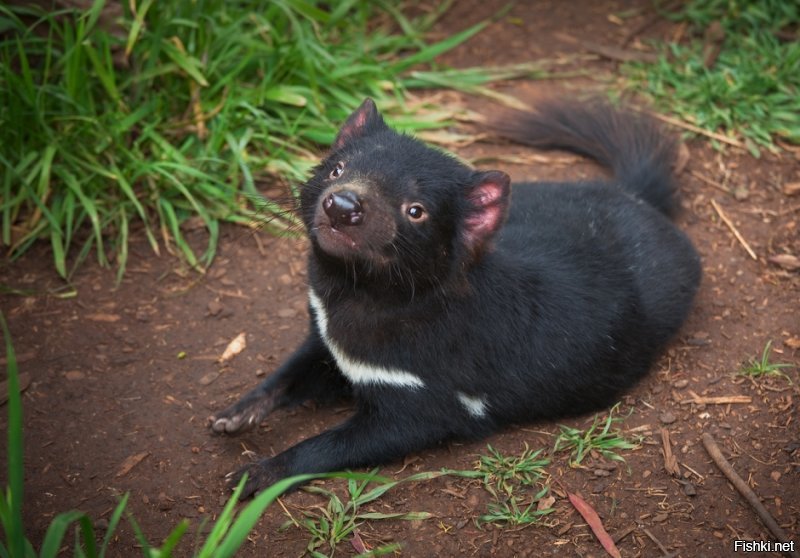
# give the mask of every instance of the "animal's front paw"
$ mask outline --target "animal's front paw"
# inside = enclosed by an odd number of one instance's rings
[[[247,479],[239,498],[240,500],[244,500],[264,490],[282,478],[282,476],[269,458],[251,463],[228,475],[227,479],[229,486],[233,489],[238,485],[244,475],[247,474]]]
[[[259,395],[250,393],[233,405],[220,412],[213,415],[208,418],[209,427],[216,433],[234,434],[252,429],[267,416],[274,406],[274,397],[267,395]]]

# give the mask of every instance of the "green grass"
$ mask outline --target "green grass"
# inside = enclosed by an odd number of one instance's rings
[[[359,482],[353,478],[347,480],[347,497],[344,501],[333,491],[321,486],[308,485],[303,490],[323,496],[327,500],[326,504],[309,509],[302,510],[302,517],[296,518],[286,511],[290,519],[282,528],[293,526],[306,530],[310,536],[307,547],[309,555],[315,557],[333,556],[338,545],[344,541],[361,540],[358,528],[364,521],[395,520],[423,520],[432,516],[427,512],[402,512],[382,513],[362,510],[363,506],[376,500],[399,483],[411,480],[426,480],[440,475],[440,473],[424,473],[410,477],[401,481],[396,481],[377,477],[377,470]],[[387,545],[382,545],[372,550],[369,555],[381,555],[399,550],[400,544],[394,543]],[[328,555],[321,552],[322,548],[327,549]],[[374,485],[366,490],[370,484]]]
[[[782,33],[795,33],[800,22],[800,3],[777,0],[692,0],[670,18],[688,24],[688,39],[681,44],[669,43],[660,45],[660,58],[655,64],[637,63],[627,64],[622,68],[628,87],[648,94],[659,109],[673,113],[692,124],[742,142],[754,156],[759,156],[761,148],[777,150],[776,140],[800,144],[800,41],[781,38]],[[715,61],[707,66],[703,33],[714,22],[718,22],[724,32],[722,47]]]
[[[618,411],[619,403],[609,410],[607,416],[596,415],[588,429],[581,429],[559,425],[560,430],[554,445],[553,452],[566,451],[570,452],[570,466],[580,466],[583,460],[589,453],[594,451],[608,459],[624,462],[624,458],[617,453],[618,451],[635,449],[639,447],[639,440],[632,440],[626,439],[620,429],[614,426],[624,420],[620,417],[615,417],[614,413]]]
[[[517,65],[500,71],[477,68],[460,71],[419,68],[483,29],[487,21],[430,45],[423,35],[451,2],[443,2],[433,11],[413,20],[406,18],[392,2],[357,0],[329,3],[313,0],[153,2],[118,3],[126,11],[118,27],[101,26],[104,0],[97,0],[89,10],[45,13],[32,7],[0,5],[0,237],[14,259],[40,238],[49,241],[56,271],[67,280],[93,250],[102,265],[115,264],[120,280],[126,270],[131,235],[144,235],[155,254],[165,249],[201,272],[215,257],[220,221],[263,227],[277,233],[298,229],[297,220],[286,207],[262,196],[262,187],[281,183],[289,195],[315,162],[319,147],[332,143],[339,124],[367,96],[372,96],[394,125],[405,131],[422,132],[451,124],[453,110],[405,102],[407,89],[442,85],[491,95],[485,84],[493,79],[541,74],[542,64]],[[184,232],[184,222],[194,215],[207,232],[204,249],[191,246]]]
[[[513,527],[536,525],[542,523],[545,517],[555,511],[549,504],[540,505],[550,492],[549,486],[544,486],[534,494],[512,494],[504,498],[489,502],[487,512],[479,516],[478,523],[488,523]]]
[[[487,523],[516,527],[542,523],[543,518],[554,511],[546,500],[550,490],[543,480],[547,475],[545,468],[550,464],[550,460],[542,456],[543,450],[532,450],[526,445],[519,455],[504,455],[490,445],[486,446],[488,453],[479,457],[474,470],[470,471],[447,471],[451,474],[480,480],[485,490],[491,494],[492,499],[488,504],[486,513],[481,514],[477,520],[478,524]]]
[[[791,379],[783,370],[788,368],[792,368],[793,365],[786,363],[770,363],[770,356],[772,349],[772,342],[770,339],[766,344],[761,355],[760,359],[752,359],[739,371],[739,375],[746,376],[752,378],[762,378],[766,376],[781,376],[791,383]]]
[[[551,463],[549,459],[541,456],[542,450],[533,451],[526,444],[524,450],[518,455],[507,456],[502,454],[490,445],[487,446],[488,455],[481,455],[476,466],[476,471],[482,475],[482,481],[486,489],[496,497],[500,492],[510,496],[514,489],[521,486],[530,486],[541,480],[545,475],[545,467]]]

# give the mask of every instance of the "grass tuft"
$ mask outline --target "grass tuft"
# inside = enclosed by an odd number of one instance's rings
[[[496,497],[500,492],[510,496],[516,486],[530,486],[534,484],[545,476],[545,467],[551,463],[549,459],[541,456],[542,450],[533,451],[526,444],[524,449],[519,455],[505,456],[491,446],[487,445],[488,455],[481,455],[475,469],[483,475],[482,481],[486,489]]]
[[[688,40],[683,43],[667,43],[659,45],[660,57],[656,63],[630,63],[623,66],[622,71],[628,82],[628,88],[647,93],[659,108],[674,113],[693,125],[742,141],[753,155],[758,157],[762,148],[777,151],[777,141],[800,144],[800,42],[795,38],[800,19],[800,3],[777,0],[691,0],[679,11],[667,16],[688,26]],[[712,140],[717,148],[722,144]]]
[[[363,506],[378,499],[391,489],[401,482],[432,479],[444,473],[423,473],[398,481],[377,477],[377,469],[368,475],[343,474],[347,479],[347,498],[343,501],[335,492],[321,486],[311,485],[304,487],[306,491],[323,496],[327,500],[326,504],[302,510],[302,517],[296,518],[284,507],[285,512],[289,518],[282,528],[287,528],[292,525],[307,531],[310,536],[307,547],[309,555],[317,558],[334,555],[338,545],[347,539],[355,547],[366,547],[366,543],[362,540],[358,528],[364,521],[393,520],[425,520],[433,515],[427,512],[397,512],[387,513],[363,511]],[[397,543],[379,546],[369,550],[366,555],[376,556],[394,552],[401,548]],[[321,552],[324,547],[329,554]]]
[[[770,363],[770,357],[772,350],[772,342],[770,339],[766,344],[762,353],[760,359],[752,359],[739,371],[739,375],[745,376],[754,379],[777,375],[783,377],[791,383],[791,379],[783,370],[794,366],[788,363]]]
[[[477,69],[462,71],[416,70],[485,28],[485,21],[435,43],[425,42],[423,34],[449,5],[448,1],[417,19],[406,18],[391,2],[358,0],[336,3],[290,0],[228,2],[216,0],[108,4],[97,0],[85,12],[74,8],[49,13],[30,6],[0,6],[0,192],[1,240],[15,259],[39,239],[49,239],[55,271],[67,280],[92,251],[101,265],[115,264],[120,280],[127,266],[129,237],[143,234],[155,254],[163,247],[200,272],[214,259],[221,220],[264,228],[281,235],[297,229],[297,219],[264,197],[261,191],[279,186],[291,194],[291,184],[305,179],[320,145],[330,145],[342,120],[367,96],[372,96],[393,124],[408,132],[444,127],[452,123],[452,109],[436,122],[411,116],[423,106],[411,107],[404,102],[406,90],[447,80],[449,88],[480,89],[492,76],[515,77],[541,72],[541,66],[516,67],[500,74]],[[194,216],[206,231],[204,249],[187,238],[186,220]],[[117,6],[124,13],[112,23],[105,13]]]
[[[615,452],[622,450],[638,449],[639,445],[639,440],[632,441],[625,438],[619,428],[613,426],[622,421],[622,417],[615,417],[614,413],[619,409],[619,403],[610,409],[605,419],[600,415],[596,415],[588,429],[583,430],[563,425],[559,425],[561,431],[556,438],[553,452],[564,451],[570,451],[570,466],[580,466],[583,460],[590,452],[595,451],[607,459],[624,462],[624,458]]]
[[[488,454],[479,457],[474,470],[458,471],[448,471],[449,474],[480,480],[484,488],[492,497],[486,512],[478,517],[478,524],[485,523],[499,524],[511,526],[526,526],[541,523],[545,516],[553,512],[552,504],[555,500],[548,497],[550,490],[543,480],[547,475],[545,468],[550,464],[550,460],[542,456],[543,450],[532,450],[526,445],[520,454],[508,456],[501,453],[490,445],[487,446]],[[534,493],[532,487],[538,487]]]

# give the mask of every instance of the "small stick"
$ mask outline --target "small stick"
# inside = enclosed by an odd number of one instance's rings
[[[709,178],[694,170],[690,170],[689,173],[696,178],[709,185],[731,196],[731,191],[720,183]]]
[[[665,428],[661,428],[660,433],[661,434],[664,460],[664,467],[667,473],[675,477],[680,477],[681,474],[677,459],[673,453],[671,447],[670,432]]]
[[[653,53],[633,51],[602,44],[587,40],[580,40],[568,34],[559,32],[554,35],[559,39],[570,44],[577,45],[590,52],[612,60],[624,62],[635,61],[640,61],[650,63],[655,63],[658,59],[658,55]]]
[[[697,477],[700,482],[703,482],[705,479],[705,477],[697,471],[690,466],[685,463],[686,462],[681,462],[680,465],[681,465]]]
[[[739,476],[728,461],[723,455],[719,447],[713,437],[707,433],[702,434],[702,441],[706,450],[714,462],[721,471],[757,513],[760,519],[773,535],[782,543],[790,542],[789,537],[778,524],[761,502],[759,498],[743,479]],[[784,553],[795,558],[800,558],[800,553],[794,551]]]
[[[661,558],[673,558],[677,556],[677,552],[669,552],[667,548],[646,528],[641,529],[659,548],[663,553]]]
[[[748,404],[752,402],[752,397],[748,396],[741,396],[737,395],[731,396],[716,396],[702,397],[690,390],[690,398],[684,399],[680,401],[680,404],[686,404],[690,403],[701,404]]]
[[[613,539],[615,544],[619,544],[622,540],[636,530],[636,526],[629,526],[616,535]]]
[[[720,207],[713,199],[710,199],[711,204],[719,216],[732,232],[736,238],[749,254],[752,259],[757,260],[757,256],[752,249]]]
[[[708,137],[735,147],[742,148],[743,146],[740,141],[712,132],[708,131],[683,121],[661,114],[654,112],[650,112],[654,117],[662,121],[674,126],[685,129],[694,133]]]

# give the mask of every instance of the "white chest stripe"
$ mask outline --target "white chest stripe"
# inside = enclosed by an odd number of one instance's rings
[[[457,392],[457,397],[469,414],[475,417],[482,417],[486,415],[487,407],[486,397],[473,397],[461,392]]]
[[[339,368],[350,381],[356,384],[386,384],[412,388],[421,388],[426,386],[421,378],[405,370],[394,368],[387,368],[358,361],[347,355],[328,335],[328,317],[323,303],[313,289],[309,289],[309,297],[310,303],[315,312],[317,325],[324,342],[334,357]]]

